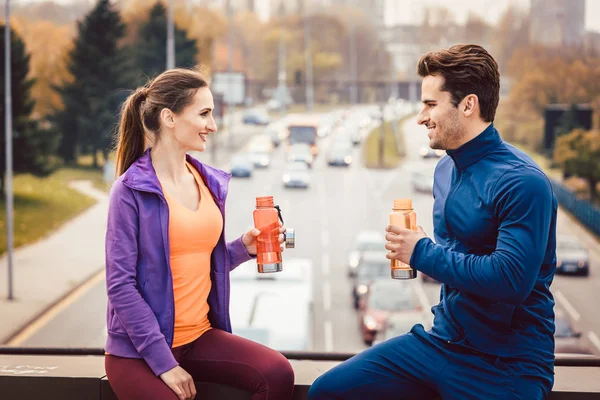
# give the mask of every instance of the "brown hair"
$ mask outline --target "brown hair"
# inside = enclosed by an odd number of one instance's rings
[[[421,77],[432,76],[441,76],[445,79],[441,90],[449,92],[452,98],[452,104],[456,107],[468,94],[474,94],[478,97],[481,111],[481,117],[486,123],[494,120],[497,107],[499,102],[500,76],[497,63],[491,55],[481,46],[460,44],[437,52],[430,52],[423,55],[418,63],[417,72]]]
[[[142,156],[146,148],[147,133],[151,132],[157,138],[160,131],[160,112],[166,108],[177,114],[190,104],[198,89],[209,85],[210,81],[204,69],[172,69],[162,73],[145,85],[137,89],[126,99],[121,108],[121,113],[117,136],[117,153],[116,168],[117,176],[122,175],[138,158]]]

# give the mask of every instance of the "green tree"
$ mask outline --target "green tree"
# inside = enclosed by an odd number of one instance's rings
[[[136,41],[133,46],[136,80],[138,84],[145,83],[146,79],[154,77],[162,72],[166,69],[167,16],[165,7],[162,3],[158,2],[150,9],[148,20],[141,25]],[[174,33],[175,43],[175,66],[187,68],[196,66],[196,58],[198,51],[195,39],[189,39],[185,30],[175,27]]]
[[[27,52],[23,40],[11,29],[11,82],[13,133],[13,167],[15,173],[32,173],[38,175],[44,175],[51,172],[51,164],[48,160],[54,151],[54,138],[49,131],[41,130],[37,121],[31,119],[31,114],[35,104],[31,97],[31,89],[35,81],[28,78],[30,67],[30,56]],[[4,177],[5,169],[5,124],[2,122],[0,130],[0,176]],[[2,43],[2,53],[4,56],[4,26],[3,23],[0,27],[0,39]],[[0,108],[4,122],[6,112],[4,100],[1,100]],[[0,85],[2,99],[4,99],[6,87],[2,78]],[[0,76],[4,77],[5,71],[4,60],[0,66]],[[0,192],[4,194],[4,179],[0,179]]]
[[[597,130],[587,131],[578,128],[570,133],[559,137],[557,139],[554,151],[554,162],[563,167],[565,173],[578,176],[586,180],[589,186],[590,199],[593,204],[598,198],[596,189],[597,183],[600,182],[600,131]]]
[[[74,163],[78,154],[93,154],[94,166],[98,166],[97,152],[102,151],[106,159],[116,121],[117,110],[121,100],[120,89],[123,85],[126,64],[124,54],[117,44],[125,32],[125,27],[118,12],[109,0],[99,0],[84,20],[78,23],[78,34],[71,52],[68,69],[74,79],[59,89],[65,108],[55,116],[54,120],[62,134],[59,152],[66,163]]]

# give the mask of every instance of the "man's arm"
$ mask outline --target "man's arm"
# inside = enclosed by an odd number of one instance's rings
[[[492,254],[483,256],[460,253],[434,243],[428,238],[420,239],[411,255],[410,266],[436,279],[458,289],[492,300],[516,304],[520,304],[526,299],[533,288],[546,252],[548,237],[554,205],[552,188],[546,177],[540,171],[527,167],[511,169],[499,179],[493,191],[495,202],[495,213],[500,223],[496,248]]]

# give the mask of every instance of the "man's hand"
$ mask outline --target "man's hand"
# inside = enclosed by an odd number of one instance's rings
[[[411,256],[418,241],[423,238],[428,237],[420,225],[416,231],[397,226],[389,225],[386,228],[387,233],[385,238],[388,242],[385,246],[386,249],[391,251],[385,256],[389,259],[394,259],[409,265]]]
[[[184,369],[179,366],[177,366],[172,369],[160,375],[160,379],[178,396],[180,400],[191,400],[195,399],[196,391],[194,380]]]
[[[257,255],[257,249],[256,245],[257,241],[257,237],[260,235],[261,231],[255,228],[251,229],[242,236],[242,241],[248,253],[253,256]],[[286,231],[286,229],[279,220],[279,242],[281,245],[284,241],[284,237],[283,235]],[[282,249],[283,252],[283,246]]]

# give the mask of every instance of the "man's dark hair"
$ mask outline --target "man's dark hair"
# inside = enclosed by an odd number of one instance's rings
[[[437,52],[430,52],[423,55],[418,63],[417,72],[421,77],[432,76],[441,76],[445,79],[441,90],[449,92],[452,98],[452,104],[456,107],[468,94],[474,94],[478,97],[481,111],[481,118],[486,122],[493,122],[499,101],[500,77],[497,61],[480,45],[460,44]]]

